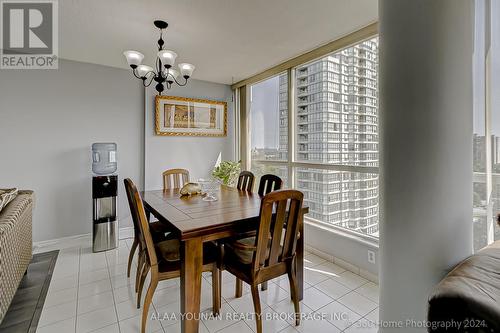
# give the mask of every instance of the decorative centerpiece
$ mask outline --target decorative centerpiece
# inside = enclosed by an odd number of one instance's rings
[[[211,179],[199,179],[198,181],[201,186],[201,191],[204,196],[202,200],[205,201],[217,201],[218,199],[216,196],[215,192],[219,190],[220,186],[220,181],[214,178],[209,178]]]
[[[218,179],[221,183],[225,185],[234,187],[236,183],[241,167],[241,161],[222,161],[219,165],[214,168],[212,172],[212,177]]]
[[[191,182],[186,184],[181,188],[180,192],[181,196],[189,196],[199,194],[203,191],[202,190],[201,185],[197,183],[191,183]]]

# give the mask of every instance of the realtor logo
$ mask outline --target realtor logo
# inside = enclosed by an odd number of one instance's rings
[[[0,0],[1,35],[0,68],[5,69],[58,69],[58,24],[57,0],[34,0],[30,1],[10,0]]]

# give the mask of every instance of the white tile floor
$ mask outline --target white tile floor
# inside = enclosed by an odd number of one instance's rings
[[[88,240],[75,241],[71,244],[38,248],[37,253],[60,248],[60,252],[37,330],[38,333],[78,332],[111,333],[139,332],[142,309],[136,309],[135,302],[134,279],[125,277],[129,250],[132,240],[121,240],[118,249],[102,253],[92,253]],[[301,303],[301,311],[304,316],[300,326],[294,326],[293,320],[287,317],[293,313],[293,306],[290,300],[288,280],[285,276],[279,279],[271,281],[267,291],[261,293],[261,302],[265,318],[264,333],[331,332],[378,332],[375,323],[378,319],[378,285],[310,253],[306,253],[306,262],[304,299]],[[234,318],[234,314],[244,314],[253,312],[252,298],[246,285],[241,299],[234,298],[235,278],[224,271],[223,280],[222,318],[204,318],[200,325],[200,332],[205,333],[255,332],[255,322],[250,318]],[[164,314],[170,317],[180,311],[178,279],[160,282],[154,297],[150,313],[165,320],[148,320],[147,332],[164,332],[169,333],[180,332],[180,322],[173,318],[167,319]],[[209,273],[203,277],[201,306],[204,314],[210,314],[212,298]],[[135,268],[131,276],[135,276]]]

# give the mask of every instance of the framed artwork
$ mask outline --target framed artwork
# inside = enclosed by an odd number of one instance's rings
[[[225,102],[190,98],[167,96],[156,96],[155,129],[157,135],[170,136],[227,136],[227,103]]]

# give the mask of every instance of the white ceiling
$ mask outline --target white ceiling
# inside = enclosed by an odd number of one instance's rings
[[[193,76],[197,79],[228,84],[243,79],[376,21],[377,15],[377,0],[95,0],[59,0],[60,58],[124,68],[128,68],[122,52],[130,49],[139,51],[146,55],[144,63],[152,65],[156,52],[156,42],[159,35],[152,21],[161,18],[170,24],[165,36],[166,48],[178,53],[177,62],[189,62],[197,66]]]

